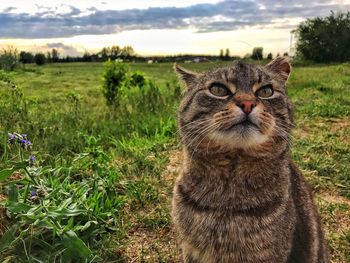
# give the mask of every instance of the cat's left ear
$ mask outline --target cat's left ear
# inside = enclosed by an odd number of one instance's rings
[[[184,81],[186,85],[189,90],[193,88],[196,84],[196,82],[200,74],[195,72],[190,71],[182,67],[175,63],[174,65],[174,69],[177,74],[180,78],[180,79]]]
[[[267,68],[271,71],[278,75],[286,83],[290,75],[292,67],[291,66],[290,61],[290,57],[285,56],[281,57],[279,56],[275,58],[275,59],[265,66]]]

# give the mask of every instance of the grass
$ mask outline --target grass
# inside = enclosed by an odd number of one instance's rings
[[[19,239],[10,242],[10,246],[1,253],[0,259],[9,262],[55,262],[72,260],[76,262],[179,262],[179,253],[171,227],[169,211],[172,187],[181,165],[181,154],[176,135],[176,109],[179,101],[178,84],[171,64],[130,64],[131,71],[144,71],[147,78],[153,80],[160,93],[160,98],[152,102],[152,97],[137,89],[129,90],[123,99],[124,106],[117,112],[111,113],[105,103],[101,90],[103,67],[102,63],[47,64],[42,67],[29,66],[25,69],[10,73],[9,77],[23,92],[24,98],[10,92],[11,88],[5,83],[0,84],[0,131],[5,132],[0,148],[3,159],[0,168],[8,167],[9,161],[13,161],[19,156],[6,146],[6,133],[15,131],[28,134],[34,145],[31,152],[22,152],[25,156],[35,154],[38,160],[38,165],[30,168],[30,173],[35,174],[38,182],[32,190],[41,187],[48,192],[42,203],[31,203],[24,190],[29,177],[20,169],[0,185],[0,202],[9,209],[9,197],[18,196],[18,203],[27,203],[34,209],[53,209],[52,218],[60,223],[63,229],[40,225],[33,222],[52,222],[42,213],[28,216],[30,210],[14,213],[20,208],[14,206],[10,207],[11,220],[7,216],[4,209],[0,210],[0,234],[19,221],[17,232],[23,231]],[[349,217],[350,203],[350,139],[350,64],[326,66],[294,67],[288,86],[288,92],[294,104],[296,124],[292,155],[313,187],[331,248],[333,262],[350,262],[350,221]],[[76,254],[69,244],[81,244],[79,240],[83,241],[92,252],[85,255]],[[210,63],[186,64],[189,69],[200,71],[218,65]],[[67,239],[64,232],[71,229],[81,239]],[[39,166],[48,167],[40,171]]]

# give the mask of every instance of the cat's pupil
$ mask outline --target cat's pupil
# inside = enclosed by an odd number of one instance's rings
[[[222,97],[227,96],[229,94],[229,90],[228,92],[227,88],[222,85],[218,84],[214,84],[209,88],[211,89],[209,89],[211,93],[215,96]]]

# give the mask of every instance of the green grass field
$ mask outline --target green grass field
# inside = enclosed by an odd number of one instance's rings
[[[180,99],[179,86],[171,64],[129,64],[131,70],[144,72],[148,80],[154,82],[147,91],[135,88],[123,92],[120,109],[112,112],[106,105],[101,91],[103,67],[102,63],[48,64],[42,67],[30,66],[7,75],[18,89],[0,80],[0,153],[1,158],[0,169],[14,167],[12,175],[5,180],[1,180],[5,173],[0,174],[0,237],[0,262],[179,262],[179,253],[172,230],[169,212],[172,187],[180,168],[181,156],[176,127],[176,110]],[[288,86],[288,92],[294,104],[296,126],[294,133],[292,156],[304,173],[313,188],[332,252],[332,262],[350,262],[350,64],[324,66],[294,67]],[[19,153],[15,145],[7,145],[7,132],[26,133],[33,143],[33,149]],[[185,64],[190,69],[199,71],[221,65],[213,63]],[[36,163],[25,170],[18,158],[26,159],[31,153],[36,156]]]

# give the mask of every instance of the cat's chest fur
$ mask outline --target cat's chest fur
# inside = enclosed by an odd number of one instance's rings
[[[179,178],[174,191],[174,219],[179,228],[180,238],[192,251],[199,250],[192,256],[198,258],[199,262],[217,262],[214,255],[220,255],[220,262],[279,262],[278,258],[283,256],[279,253],[288,254],[292,238],[290,234],[293,227],[291,223],[294,207],[290,195],[290,186],[287,165],[279,160],[273,160],[260,163],[256,160],[243,160],[239,158],[226,159],[207,162],[203,160],[186,165],[183,174]]]

